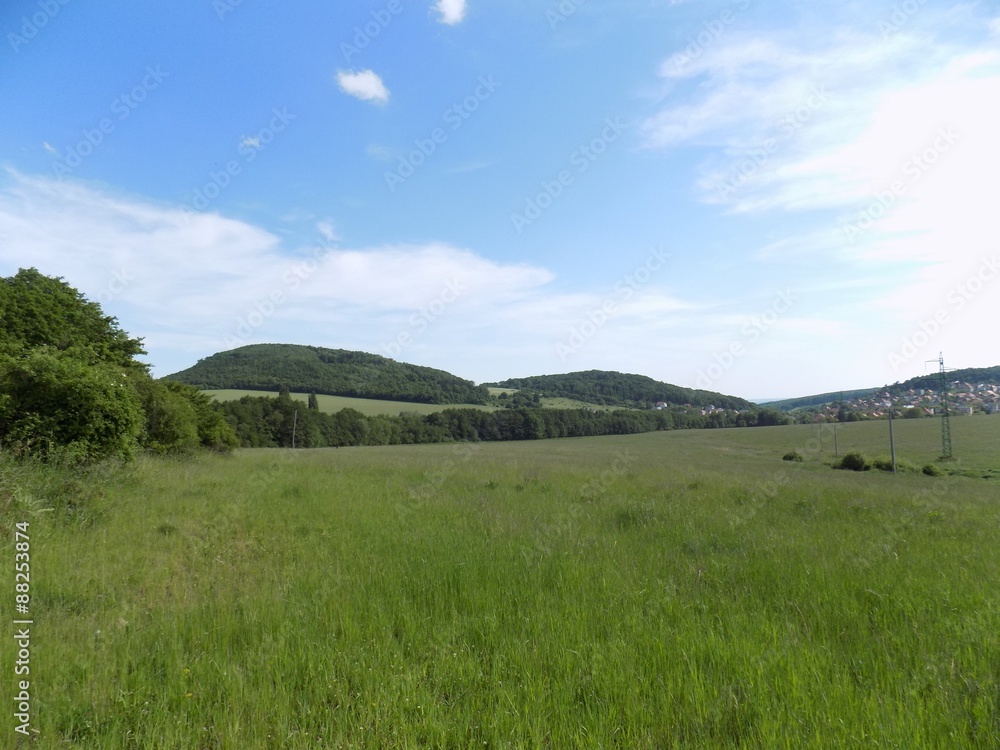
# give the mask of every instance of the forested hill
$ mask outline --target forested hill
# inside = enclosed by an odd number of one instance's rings
[[[933,372],[880,388],[873,388],[839,392],[833,392],[771,402],[766,403],[767,407],[786,411],[803,407],[817,406],[871,396],[877,393],[887,391],[898,397],[911,389],[916,390],[920,389],[937,391],[940,387],[940,372]],[[983,383],[1000,384],[1000,366],[986,368],[967,368],[948,371],[946,377],[949,383],[960,382],[974,384]]]
[[[283,385],[293,392],[312,392],[330,395],[436,404],[485,404],[490,396],[487,389],[443,371],[399,362],[370,353],[285,344],[257,344],[219,353],[202,360],[189,369],[170,375],[166,379],[195,385],[205,389],[242,389],[275,392]]]
[[[542,397],[563,397],[602,405],[645,408],[653,407],[658,401],[681,405],[704,406],[713,405],[718,408],[743,410],[752,408],[755,404],[743,399],[709,391],[690,389],[657,381],[646,376],[608,371],[593,370],[564,374],[509,379],[501,383],[491,384],[496,387],[523,389],[539,392]]]

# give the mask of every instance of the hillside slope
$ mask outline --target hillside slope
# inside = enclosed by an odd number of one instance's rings
[[[483,404],[489,400],[488,390],[444,371],[403,363],[368,353],[289,344],[257,344],[219,353],[201,360],[191,368],[169,375],[165,379],[188,383],[206,389],[243,389],[275,392],[283,385],[292,391],[340,396],[436,404]]]
[[[526,389],[538,392],[543,397],[562,397],[604,405],[632,407],[649,407],[660,401],[679,405],[706,406],[713,405],[718,408],[743,410],[753,408],[754,404],[744,399],[709,391],[690,389],[657,381],[646,376],[608,371],[592,370],[564,374],[514,378],[490,386],[504,388]]]

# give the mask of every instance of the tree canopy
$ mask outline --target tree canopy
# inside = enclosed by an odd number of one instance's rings
[[[64,460],[76,463],[96,461],[107,458],[128,459],[140,448],[161,452],[185,451],[200,445],[225,450],[238,444],[234,433],[206,396],[190,386],[153,381],[146,366],[135,358],[144,353],[140,339],[130,337],[118,323],[61,278],[48,277],[33,269],[22,269],[13,277],[0,279],[0,446],[17,456]]]

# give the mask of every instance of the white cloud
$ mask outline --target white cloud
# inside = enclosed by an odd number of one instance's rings
[[[455,25],[459,23],[464,19],[466,12],[466,0],[437,0],[435,7],[436,11],[439,13],[441,22],[448,25]]]
[[[51,154],[55,155],[59,154],[58,150],[46,141],[42,144],[44,149]]]
[[[363,101],[369,101],[381,104],[387,103],[390,97],[389,92],[378,75],[370,70],[356,71],[338,71],[337,76],[338,85],[342,91]]]
[[[244,136],[240,143],[240,148],[249,147],[259,149],[261,145],[261,142],[259,137]]]
[[[337,249],[285,246],[276,235],[246,223],[211,213],[195,214],[132,196],[116,195],[82,182],[33,177],[8,170],[0,192],[0,275],[10,275],[20,267],[34,266],[47,275],[61,276],[116,317],[131,335],[143,337],[157,376],[190,366],[198,358],[246,343],[284,342],[369,351],[440,368],[480,381],[525,374],[603,367],[656,374],[665,366],[661,347],[650,347],[651,332],[671,329],[671,359],[681,360],[697,347],[695,334],[682,333],[693,308],[665,288],[649,284],[626,301],[613,296],[614,278],[603,291],[554,290],[555,274],[534,264],[497,262],[472,250],[438,242]],[[619,309],[573,357],[559,358],[556,348],[611,296],[619,302]],[[320,220],[315,228],[330,240],[338,239],[332,220]],[[410,339],[396,356],[391,346],[401,335]]]
[[[875,32],[863,37],[830,27],[820,35],[805,29],[747,37],[732,28],[694,56],[668,58],[659,75],[673,87],[670,99],[644,125],[647,148],[663,150],[695,146],[705,155],[694,176],[702,200],[736,214],[794,212],[789,236],[776,237],[756,254],[760,261],[823,264],[831,280],[850,275],[860,280],[856,288],[833,294],[817,290],[810,298],[823,299],[827,318],[850,323],[867,360],[859,367],[888,383],[920,372],[921,361],[944,349],[954,361],[982,364],[983,322],[1000,318],[1000,276],[972,300],[955,291],[996,260],[994,171],[1000,164],[1000,109],[1000,55],[982,33],[982,20],[935,15],[927,8],[906,27],[885,38]],[[949,321],[904,368],[890,366],[889,355],[902,350],[901,342],[941,312]],[[848,230],[866,211],[875,218],[860,233]],[[800,332],[833,333],[806,320]],[[981,41],[968,41],[971,28]]]
[[[333,222],[329,220],[325,220],[317,223],[317,229],[326,240],[330,242],[340,242],[341,240],[335,229]]]

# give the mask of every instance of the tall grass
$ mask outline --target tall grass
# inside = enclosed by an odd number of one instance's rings
[[[143,459],[124,472],[83,477],[1,465],[0,509],[5,521],[32,520],[34,649],[39,747],[119,748],[532,747],[719,748],[900,747],[994,748],[1000,746],[1000,600],[997,589],[1000,482],[965,477],[833,472],[819,450],[792,465],[780,456],[807,443],[810,428],[775,428],[466,446],[421,446],[315,451],[258,450],[185,462]],[[997,446],[1000,423],[984,420],[975,426]],[[0,653],[9,665],[14,644],[3,638]]]

